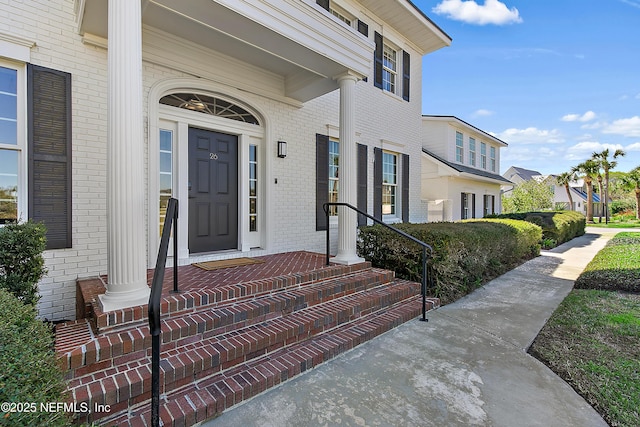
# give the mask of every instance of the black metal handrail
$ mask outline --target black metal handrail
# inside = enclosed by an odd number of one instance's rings
[[[148,311],[149,327],[152,338],[152,409],[151,422],[153,427],[159,427],[159,381],[160,343],[161,328],[160,317],[160,307],[165,268],[172,225],[173,225],[173,292],[178,292],[177,243],[177,234],[178,200],[171,197],[168,201],[163,230],[151,287],[151,291],[148,306]]]
[[[427,321],[426,316],[426,305],[427,283],[431,284],[432,280],[428,264],[428,260],[433,256],[433,248],[428,244],[396,228],[389,225],[369,214],[358,209],[350,204],[341,202],[330,202],[322,204],[326,217],[326,265],[329,265],[330,253],[329,206],[344,206],[370,219],[375,223],[379,224],[412,241],[422,247],[422,276],[421,280],[422,306],[422,321]]]

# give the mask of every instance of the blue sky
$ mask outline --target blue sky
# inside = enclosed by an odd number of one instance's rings
[[[501,173],[512,165],[535,170],[543,174],[560,173],[589,158],[594,151],[621,148],[627,152],[615,170],[627,171],[640,165],[640,0],[412,0],[416,5],[453,39],[451,46],[427,55],[423,58],[423,114],[453,115],[507,142],[510,146],[501,150]]]

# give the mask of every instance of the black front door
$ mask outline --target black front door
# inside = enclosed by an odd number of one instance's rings
[[[238,248],[238,140],[237,136],[193,128],[189,128],[189,253],[198,253]]]

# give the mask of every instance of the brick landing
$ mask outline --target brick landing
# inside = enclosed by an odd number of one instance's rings
[[[420,284],[395,279],[393,272],[372,268],[368,262],[352,266],[324,266],[324,255],[305,252],[260,256],[264,263],[221,270],[207,271],[191,266],[179,267],[181,294],[170,294],[172,271],[167,268],[162,306],[161,389],[161,415],[165,426],[191,425],[216,416],[228,408],[282,382],[390,329],[419,315],[421,311]],[[77,423],[97,421],[111,425],[148,425],[150,417],[150,338],[146,318],[147,306],[107,313],[100,312],[94,298],[105,290],[101,278],[80,283],[82,309],[91,316],[92,322],[80,320],[59,325],[56,330],[56,347],[60,363],[68,372],[70,399],[94,409],[98,405],[108,405],[109,412],[84,414],[77,419]],[[437,306],[438,300],[429,300],[428,309]]]

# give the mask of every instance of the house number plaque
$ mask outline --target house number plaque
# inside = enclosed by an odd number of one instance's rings
[[[218,157],[217,153],[209,153],[209,156],[210,160],[217,160],[218,158]]]

